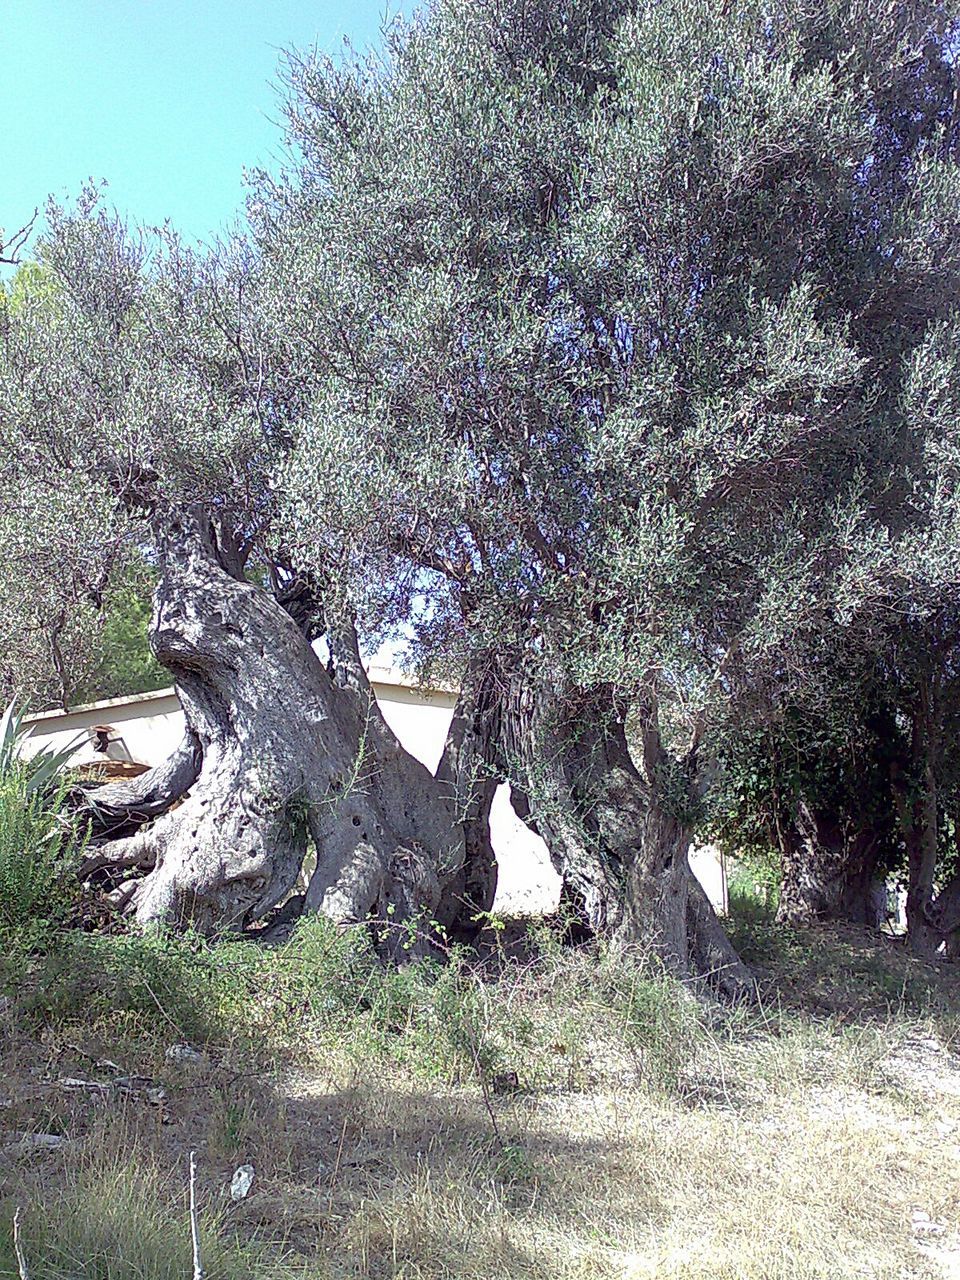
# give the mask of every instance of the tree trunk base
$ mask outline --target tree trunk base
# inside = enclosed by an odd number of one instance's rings
[[[84,801],[100,843],[87,860],[85,871],[102,877],[135,870],[112,894],[116,905],[144,923],[164,923],[212,934],[239,930],[264,917],[294,889],[310,833],[318,851],[306,904],[342,924],[376,918],[393,925],[434,919],[444,887],[464,865],[464,843],[454,806],[428,771],[403,750],[383,720],[357,658],[349,679],[332,677],[288,614],[263,589],[230,575],[219,562],[212,532],[203,520],[191,516],[167,523],[150,638],[155,654],[173,673],[187,724],[186,742],[170,761],[138,779],[87,794]],[[104,839],[139,822],[144,825],[120,839]]]

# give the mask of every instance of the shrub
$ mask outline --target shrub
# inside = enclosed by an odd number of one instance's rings
[[[62,780],[55,780],[45,787],[32,787],[30,770],[25,766],[10,761],[0,772],[0,943],[8,954],[40,946],[53,930],[64,922],[70,908],[71,895],[70,876],[78,854],[78,840],[75,828],[60,811],[65,785]]]

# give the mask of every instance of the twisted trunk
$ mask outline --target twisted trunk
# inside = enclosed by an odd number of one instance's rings
[[[946,942],[947,954],[952,958],[960,957],[960,874],[956,874],[944,884],[937,895],[928,912],[929,920]]]
[[[567,898],[576,904],[590,929],[616,946],[656,954],[667,970],[682,979],[704,980],[722,998],[737,999],[751,995],[754,979],[735,951],[689,867],[690,825],[679,814],[691,799],[691,781],[684,777],[681,797],[668,777],[670,764],[652,723],[645,734],[646,779],[640,774],[628,747],[623,719],[610,688],[562,701],[541,685],[535,693],[515,687],[509,741],[515,776],[519,776],[532,817],[564,881]]]
[[[454,940],[470,942],[475,938],[492,908],[497,890],[498,868],[490,831],[490,814],[496,791],[504,776],[498,766],[496,664],[485,654],[473,659],[466,670],[435,777],[446,795],[454,803],[464,836],[464,859],[461,869],[449,885],[440,912],[440,922]]]
[[[145,823],[170,809],[190,788],[199,776],[202,758],[201,746],[194,733],[188,728],[181,742],[173,753],[159,765],[132,779],[103,784],[81,783],[71,792],[72,805],[84,812],[90,837],[96,843],[130,834]]]
[[[877,928],[884,922],[885,906],[881,911],[876,892],[876,873],[880,851],[880,833],[870,827],[850,834],[847,824],[800,798],[795,821],[782,834],[780,851],[782,876],[777,921],[794,926],[807,926],[821,920],[841,920]]]
[[[326,669],[292,619],[266,592],[226,571],[209,524],[192,514],[169,522],[162,535],[161,573],[151,630],[153,652],[173,673],[186,720],[187,738],[175,758],[124,787],[103,788],[90,799],[95,823],[130,821],[161,814],[134,834],[103,844],[94,852],[101,866],[137,868],[141,873],[120,885],[115,900],[143,922],[163,921],[212,933],[237,928],[259,919],[288,894],[296,881],[310,833],[317,848],[317,863],[305,903],[341,923],[379,919],[388,951],[410,942],[402,922],[435,914],[445,886],[463,867],[464,841],[453,804],[428,771],[402,749],[380,714],[356,654],[343,645],[333,674]]]

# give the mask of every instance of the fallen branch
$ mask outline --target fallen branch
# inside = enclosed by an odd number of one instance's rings
[[[13,1244],[20,1280],[30,1280],[28,1269],[20,1238],[20,1217],[21,1209],[17,1206],[13,1218]]]

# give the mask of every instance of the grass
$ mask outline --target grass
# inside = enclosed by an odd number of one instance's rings
[[[278,950],[158,937],[100,938],[76,934],[6,979],[9,1005],[0,1019],[0,1276],[16,1276],[8,1233],[15,1205],[21,1205],[32,1280],[157,1280],[190,1275],[186,1197],[188,1152],[197,1150],[207,1275],[312,1280],[370,1277],[378,1280],[674,1278],[680,1280],[947,1277],[960,1252],[960,1067],[951,1054],[960,1002],[952,973],[912,962],[894,944],[851,932],[782,933],[753,918],[740,928],[740,940],[763,971],[762,1007],[716,1017],[646,966],[559,946],[547,931],[495,949],[484,962],[461,954],[446,966],[384,970],[358,941],[311,921]],[[134,1091],[70,1090],[63,1078],[113,1081],[120,1075],[146,1077]],[[23,1132],[57,1133],[66,1140],[57,1151],[26,1153],[9,1140]],[[226,1189],[241,1162],[257,1171],[249,1196],[234,1205]],[[171,1062],[165,1051],[182,1040],[202,1050],[199,1062]]]

